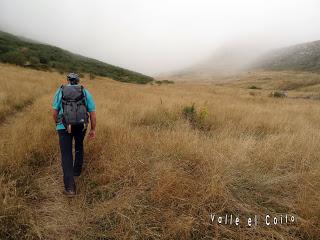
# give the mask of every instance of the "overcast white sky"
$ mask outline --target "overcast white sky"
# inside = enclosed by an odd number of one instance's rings
[[[53,0],[0,0],[0,29],[16,34],[58,46],[83,55],[99,59],[112,64],[149,74],[171,71],[183,68],[208,57],[216,48],[241,41],[261,42],[271,47],[278,47],[306,41],[320,40],[320,0],[314,0]]]

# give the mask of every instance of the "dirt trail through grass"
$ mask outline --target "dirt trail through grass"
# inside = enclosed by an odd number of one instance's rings
[[[39,124],[47,126],[46,133],[51,132],[46,139],[47,143],[52,146],[45,151],[40,152],[40,159],[44,157],[46,160],[44,163],[37,166],[37,174],[35,175],[34,182],[37,189],[39,198],[35,205],[32,206],[35,218],[35,223],[33,227],[35,231],[40,239],[57,239],[66,240],[73,239],[74,236],[79,236],[78,232],[83,230],[79,226],[84,226],[84,216],[85,212],[82,205],[82,192],[75,198],[70,199],[62,194],[63,188],[62,173],[59,150],[58,147],[58,138],[56,133],[47,129],[53,129],[54,127],[51,120],[51,116],[47,114],[44,122],[40,122]],[[44,97],[47,102],[51,102],[51,99],[54,93],[52,92]],[[81,177],[75,181],[80,185],[82,184]],[[41,105],[43,112],[46,106]],[[39,144],[43,144],[40,141]]]
[[[80,206],[79,197],[71,199],[66,198],[62,193],[61,168],[60,170],[59,159],[55,159],[55,161],[50,165],[42,169],[39,173],[39,177],[35,180],[40,189],[40,194],[42,198],[38,205],[35,206],[34,210],[37,216],[37,226],[41,226],[41,229],[38,228],[39,236],[45,239],[71,239],[79,229],[79,226],[83,226],[82,219],[83,211],[79,211]]]
[[[0,136],[0,239],[73,239],[76,235],[77,239],[87,239],[84,229],[87,225],[87,208],[85,202],[85,184],[82,176],[76,179],[79,192],[77,198],[69,199],[62,194],[63,188],[62,173],[57,135],[51,115],[51,104],[55,91],[65,81],[60,74],[43,72],[0,64]]]
[[[29,236],[34,239],[71,239],[80,226],[84,226],[83,220],[84,212],[81,205],[81,192],[77,198],[71,199],[66,198],[62,193],[63,188],[61,167],[59,158],[58,141],[49,113],[48,105],[51,101],[53,91],[40,97],[27,107],[8,117],[5,122],[0,125],[1,141],[3,157],[1,167],[10,177],[11,187],[16,189],[15,192],[18,205],[9,201],[4,207],[4,209],[16,209],[15,215],[17,219],[12,221],[17,222],[17,228],[21,228],[21,220],[25,225],[25,237]],[[27,219],[19,219],[18,211]],[[5,199],[13,198],[7,190],[8,195]],[[4,222],[8,224],[7,228],[11,227],[9,222]],[[38,125],[33,131],[33,125]],[[17,238],[10,234],[12,239]],[[6,206],[11,203],[13,206]],[[78,179],[80,183],[82,179]]]

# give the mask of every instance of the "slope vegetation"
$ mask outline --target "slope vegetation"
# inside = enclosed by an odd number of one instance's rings
[[[266,70],[286,70],[305,71],[309,71],[320,72],[320,41],[315,41],[313,42],[305,43],[292,46],[285,48],[279,49],[272,51],[259,59],[257,61],[254,65],[254,67]]]
[[[218,81],[222,79],[228,80],[231,76],[235,76],[240,73],[244,73],[250,71],[282,71],[311,72],[320,73],[320,41],[315,41],[277,49],[271,51],[258,46],[236,45],[222,48],[214,53],[210,58],[198,64],[187,69],[176,72],[164,77],[175,80],[181,80],[188,81],[192,80],[213,81]]]
[[[153,80],[151,77],[125,69],[118,67],[93,59],[74,54],[60,48],[28,40],[0,31],[0,62],[12,63],[18,65],[32,68],[45,70],[56,69],[61,72],[68,72],[89,73],[93,76],[96,75],[108,77],[123,82],[142,83],[146,83]]]

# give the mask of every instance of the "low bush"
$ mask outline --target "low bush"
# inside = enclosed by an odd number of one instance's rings
[[[159,85],[164,84],[174,84],[174,81],[168,80],[156,80],[155,83]]]
[[[198,110],[196,109],[195,104],[196,103],[191,104],[193,105],[185,106],[182,111],[183,116],[190,124],[193,128],[201,130],[205,130],[207,131],[211,129],[211,124],[207,121],[208,111],[206,107],[201,108]]]
[[[247,89],[257,89],[257,90],[261,89],[261,88],[254,85],[252,85]]]
[[[285,91],[274,91],[270,93],[269,96],[271,97],[280,98],[284,98],[288,96],[287,92]]]

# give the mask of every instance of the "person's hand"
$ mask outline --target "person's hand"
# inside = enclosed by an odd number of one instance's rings
[[[94,129],[90,129],[89,134],[89,139],[95,139],[96,135],[96,133]]]

